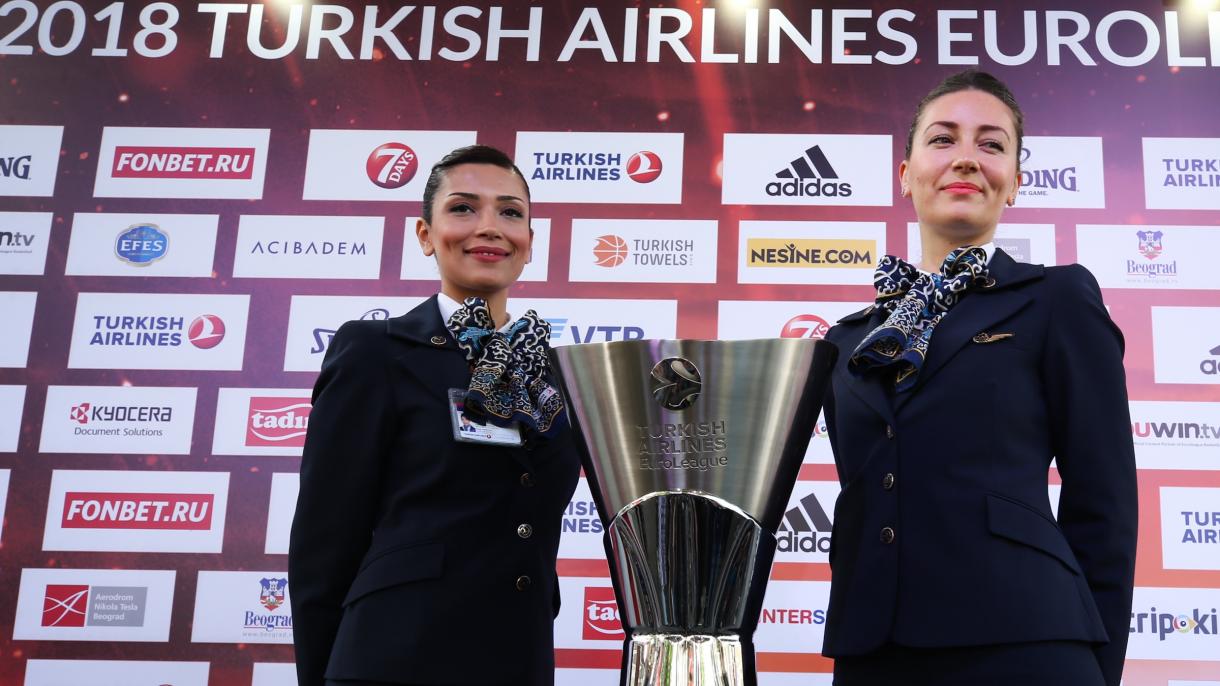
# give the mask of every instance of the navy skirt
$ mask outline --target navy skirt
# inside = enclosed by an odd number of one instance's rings
[[[1106,686],[1091,644],[1073,641],[1048,641],[984,646],[941,648],[916,648],[888,645],[868,655],[839,657],[834,664],[834,686]]]

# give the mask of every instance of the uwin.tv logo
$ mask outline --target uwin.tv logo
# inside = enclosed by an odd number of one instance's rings
[[[778,541],[778,551],[784,553],[829,553],[830,547],[832,523],[818,500],[815,493],[811,492],[799,501],[799,506],[788,510],[785,514],[777,535]]]
[[[804,155],[791,161],[789,166],[775,173],[776,180],[767,184],[765,190],[768,195],[774,197],[851,197],[852,189],[850,183],[838,181],[839,176],[819,146],[815,145],[805,151]]]

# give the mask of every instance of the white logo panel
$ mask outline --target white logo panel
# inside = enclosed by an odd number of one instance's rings
[[[888,206],[892,204],[892,180],[894,176],[892,137],[887,135],[779,134],[747,134],[725,133],[724,140],[722,204],[776,205]]]
[[[253,673],[251,686],[298,686],[295,664],[291,663],[263,663],[255,662],[253,666]]]
[[[55,469],[52,474],[43,546],[44,550],[195,553],[220,553],[222,549],[229,480],[229,472],[68,471]]]
[[[180,662],[144,660],[136,661],[106,660],[45,660],[31,659],[27,663],[24,686],[63,686],[67,684],[88,686],[208,686],[209,662]]]
[[[104,127],[102,136],[94,192],[95,197],[218,199],[258,199],[262,197],[270,133],[270,129],[140,127]]]
[[[1220,384],[1220,308],[1210,307],[1155,307],[1151,308],[1153,336],[1154,374],[1156,383]]]
[[[1158,588],[1137,586],[1134,591],[1127,659],[1220,661],[1220,632],[1217,625],[1217,610],[1220,606],[1220,588]]]
[[[0,540],[2,542],[4,517],[5,513],[7,497],[11,475],[11,470],[5,469],[0,469]]]
[[[39,449],[43,453],[134,454],[188,454],[190,450],[197,391],[194,387],[146,387],[48,386]]]
[[[509,312],[514,316],[519,316],[531,308],[551,324],[551,345],[556,346],[580,343],[631,340],[676,338],[677,300],[622,300],[510,298],[508,305]]]
[[[400,280],[422,280],[439,282],[439,274],[435,257],[425,256],[419,244],[416,232],[417,217],[407,217],[405,224],[403,254],[400,272]],[[525,266],[518,280],[524,282],[544,282],[548,280],[551,227],[551,219],[532,218],[530,223],[534,231],[531,260]]]
[[[528,181],[533,202],[641,204],[681,204],[684,160],[684,135],[679,133],[569,132],[518,132],[515,161]]]
[[[90,213],[76,213],[73,218],[72,233],[67,257],[66,274],[92,276],[182,277],[212,278],[219,215]]]
[[[219,388],[213,439],[212,453],[216,455],[301,455],[310,413],[311,389],[275,389]]]
[[[1220,403],[1205,402],[1149,401],[1129,401],[1133,439],[1138,467],[1144,469],[1175,469],[1220,470]]]
[[[191,639],[194,643],[233,643],[292,644],[292,619],[287,572],[227,571],[199,571]]]
[[[592,559],[601,560],[605,558],[605,550],[603,546],[603,527],[590,491],[587,479],[582,476],[578,481],[577,486],[563,515],[558,558],[564,559]]]
[[[1020,156],[1021,182],[1016,201],[1016,208],[1105,208],[1102,138],[1096,137],[1024,136]]]
[[[0,212],[0,275],[44,275],[46,258],[50,239],[53,214],[45,212]]]
[[[620,682],[620,671],[616,669],[578,668],[566,668],[560,667],[555,669],[555,685],[560,686],[618,686]],[[760,680],[760,684],[765,683]]]
[[[596,649],[619,651],[625,635],[610,579],[606,577],[559,577],[560,595],[564,599],[554,625],[555,647],[561,649]]]
[[[783,581],[771,580],[768,586],[758,627],[755,634],[755,645],[758,652],[820,653],[822,649],[830,583],[818,581]]]
[[[289,539],[299,491],[299,473],[276,473],[272,475],[266,532],[265,554],[287,554],[289,549]]]
[[[243,366],[249,295],[106,293],[80,293],[78,297],[68,368],[80,369],[240,370]]]
[[[31,292],[0,291],[0,311],[7,313],[6,320],[7,335],[0,337],[0,368],[24,368],[27,363],[29,347],[38,293]]]
[[[333,337],[341,325],[351,320],[384,320],[406,313],[426,299],[416,297],[353,296],[293,296],[290,308],[286,345],[284,371],[318,372]]]
[[[1000,223],[997,228],[993,241],[997,248],[1001,249],[1017,262],[1052,266],[1057,265],[1055,228],[1054,224],[1018,224]],[[918,223],[912,222],[907,224],[908,252],[908,261],[917,265],[922,259],[922,248]]]
[[[304,183],[303,200],[420,201],[431,167],[454,149],[475,144],[475,131],[349,130],[315,129],[310,132]]]
[[[713,220],[635,220],[613,219],[573,219],[569,279],[573,282],[684,283],[716,283],[717,222]]]
[[[0,196],[51,197],[53,193],[57,174],[63,131],[63,126],[0,125]]]
[[[1220,138],[1143,138],[1144,179],[1146,204],[1149,209],[1179,209],[1212,210],[1220,209]]]
[[[1211,263],[1210,257],[1220,252],[1220,230],[1213,227],[1194,226],[1130,225],[1078,225],[1077,230],[1078,261],[1090,269],[1102,288],[1193,289],[1220,289],[1220,274]]]
[[[27,569],[22,569],[13,634],[13,640],[119,641],[168,642],[175,576],[175,571],[92,569]],[[96,683],[90,680],[62,683]]]
[[[1161,534],[1163,567],[1167,569],[1220,570],[1220,492],[1220,488],[1160,487]]]
[[[876,266],[886,253],[886,225],[882,222],[741,221],[739,233],[738,282],[744,284],[760,283],[766,284],[872,285]]]
[[[341,216],[297,216],[243,215],[240,220],[233,271],[234,277],[245,278],[375,279],[379,278],[384,222],[383,217]]]
[[[9,453],[16,452],[20,436],[26,390],[26,386],[14,385],[0,385],[0,453]]]
[[[796,338],[823,339],[828,331],[841,318],[865,308],[873,302],[737,301],[720,301],[718,315],[718,338],[722,340],[741,340],[767,338]]]
[[[777,535],[778,543],[775,562],[828,563],[834,508],[840,489],[838,482],[815,481],[797,481],[790,496]]]

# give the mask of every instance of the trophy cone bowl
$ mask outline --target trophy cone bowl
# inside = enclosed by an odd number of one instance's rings
[[[775,534],[816,423],[837,350],[829,342],[804,339],[767,339],[740,341],[663,340],[571,345],[550,351],[593,496],[604,526],[607,555],[625,633],[623,686],[753,686],[757,682],[752,639],[776,546]]]

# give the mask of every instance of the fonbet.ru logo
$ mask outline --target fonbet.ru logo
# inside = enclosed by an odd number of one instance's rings
[[[788,166],[775,173],[776,180],[766,184],[765,190],[768,195],[774,197],[850,197],[853,191],[850,183],[839,181],[839,176],[820,146],[816,145],[805,150],[804,154],[792,160]]]
[[[159,179],[245,179],[253,179],[253,163],[256,149],[249,147],[175,147],[153,146],[115,146],[112,170],[112,178]]]
[[[366,172],[370,181],[381,188],[394,189],[403,187],[413,179],[419,168],[418,156],[410,147],[402,143],[390,142],[376,147],[369,155],[366,162]]]
[[[780,333],[780,338],[823,339],[831,326],[824,319],[816,315],[808,314],[801,314],[792,318],[785,323]]]
[[[308,427],[309,417],[312,407],[309,398],[277,397],[256,397],[250,397],[245,445],[250,446],[276,446],[303,447]]]
[[[206,531],[211,529],[214,509],[214,495],[210,493],[165,493],[69,492],[65,494],[61,526],[66,529],[97,529]]]
[[[583,640],[610,640],[621,641],[625,635],[622,626],[613,588],[609,587],[585,587],[584,604],[585,609],[582,636]]]

